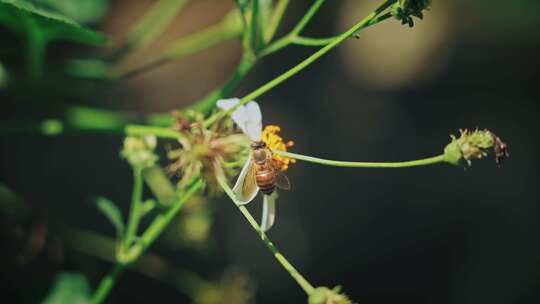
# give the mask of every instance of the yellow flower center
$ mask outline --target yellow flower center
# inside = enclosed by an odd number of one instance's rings
[[[283,139],[279,134],[281,128],[275,125],[269,125],[264,128],[262,135],[262,139],[271,150],[276,150],[285,151],[294,145],[294,142],[290,139],[286,144]],[[272,158],[275,161],[278,168],[282,171],[286,171],[291,163],[295,163],[297,160],[293,159],[273,154]]]

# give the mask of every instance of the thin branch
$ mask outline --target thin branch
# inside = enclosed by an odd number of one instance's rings
[[[237,105],[225,111],[220,111],[206,120],[205,126],[209,126],[226,115],[229,115],[239,107],[264,94],[285,81],[298,73],[339,45],[353,34],[366,27],[383,11],[392,4],[396,0],[389,0],[382,5],[348,30],[340,35],[330,43],[323,47],[313,54],[292,68],[243,97]]]
[[[341,161],[324,159],[287,152],[276,150],[272,153],[282,156],[290,158],[319,164],[323,165],[341,167],[364,168],[406,168],[411,167],[424,166],[436,164],[444,162],[444,155],[440,155],[432,157],[421,159],[409,161],[397,162],[363,162]]]
[[[187,0],[159,0],[154,4],[146,14],[137,21],[128,35],[125,43],[122,47],[118,49],[110,56],[109,61],[117,62],[133,52],[147,46],[155,40],[167,27],[171,23],[187,2]]]
[[[266,43],[270,42],[273,38],[280,24],[289,3],[289,0],[279,0],[279,1],[275,6],[274,10],[272,14],[270,22],[267,29],[264,33],[264,42]]]
[[[298,271],[279,251],[277,248],[268,237],[262,230],[256,221],[253,217],[249,212],[245,206],[241,205],[241,203],[237,201],[235,195],[232,190],[228,185],[223,175],[218,174],[217,178],[218,182],[223,189],[232,201],[244,216],[251,226],[274,256],[283,267],[300,286],[305,292],[309,296],[313,292],[314,288]]]
[[[139,66],[115,71],[112,73],[112,77],[121,80],[128,79],[176,60],[214,46],[226,41],[238,38],[242,35],[242,25],[238,19],[237,12],[234,11],[230,13],[219,23],[185,37],[180,38],[170,43],[166,48],[162,54]]]
[[[201,179],[196,180],[176,203],[164,213],[157,216],[135,244],[126,252],[119,255],[122,259],[112,269],[101,281],[92,296],[91,301],[92,304],[100,304],[105,300],[120,276],[127,266],[137,261],[140,257],[155,241],[174,218],[190,198],[203,187],[204,183]]]

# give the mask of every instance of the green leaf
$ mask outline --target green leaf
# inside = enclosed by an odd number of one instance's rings
[[[38,0],[37,2],[41,3],[65,15],[82,24],[93,23],[100,21],[105,15],[109,6],[109,0]]]
[[[73,20],[57,13],[38,8],[28,1],[22,0],[0,0],[0,24],[1,24],[20,34],[24,34],[30,37],[38,36],[45,41],[60,40],[67,40],[81,43],[97,45],[105,43],[106,39],[103,34],[82,26]]]
[[[48,295],[41,304],[62,304],[66,303],[75,304],[84,304],[89,303],[90,287],[88,282],[84,275],[77,273],[65,272],[58,274]]]
[[[124,226],[124,222],[122,214],[118,207],[113,202],[106,198],[102,197],[98,197],[96,200],[96,205],[99,210],[105,215],[115,228],[118,239],[121,239],[124,232],[125,227]]]

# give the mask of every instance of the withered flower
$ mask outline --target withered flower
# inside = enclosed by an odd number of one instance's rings
[[[167,168],[170,173],[178,175],[180,179],[178,183],[179,188],[190,184],[194,178],[201,176],[206,182],[211,193],[215,193],[220,189],[217,185],[216,174],[216,169],[224,173],[227,177],[231,177],[237,174],[248,153],[249,140],[245,135],[235,132],[234,128],[230,120],[223,120],[215,124],[210,128],[204,127],[202,114],[195,114],[193,123],[188,124],[184,121],[179,124],[182,135],[179,140],[180,147],[175,149],[169,149],[167,156],[172,161]]]
[[[444,160],[449,163],[456,165],[466,164],[470,166],[473,160],[482,158],[488,155],[488,150],[493,149],[495,156],[496,163],[501,164],[503,157],[509,157],[506,144],[502,140],[489,130],[478,130],[472,131],[466,130],[460,130],[460,137],[458,138],[451,134],[452,142],[447,145],[444,151]]]

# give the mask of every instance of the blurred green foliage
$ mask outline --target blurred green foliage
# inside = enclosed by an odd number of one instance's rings
[[[96,203],[97,209],[101,211],[107,218],[111,223],[114,226],[117,238],[119,241],[122,237],[125,229],[123,216],[120,210],[115,203],[108,199],[104,197],[96,197]]]
[[[109,5],[109,0],[33,0],[34,3],[54,10],[82,24],[95,23],[99,22],[106,15]]]
[[[61,14],[39,8],[28,1],[18,0],[0,0],[0,24],[20,34],[25,34],[32,37],[40,38],[46,41],[61,39],[82,43],[98,45],[106,42],[106,37],[102,34],[80,25],[75,21]]]
[[[17,33],[24,37],[26,44],[25,54],[28,73],[33,78],[40,78],[45,68],[45,55],[47,46],[51,41],[60,40],[66,40],[85,44],[96,45],[104,44],[107,40],[105,35],[85,27],[81,25],[72,19],[59,13],[41,8],[28,1],[22,0],[0,0],[0,24]]]
[[[90,287],[88,282],[84,275],[77,273],[70,273],[67,272],[58,274],[53,284],[53,288],[42,304],[63,304],[67,303],[74,304],[84,304],[89,303]]]

